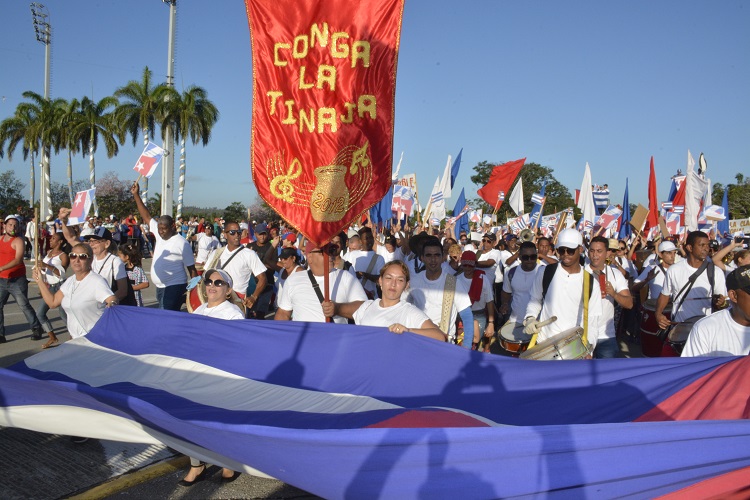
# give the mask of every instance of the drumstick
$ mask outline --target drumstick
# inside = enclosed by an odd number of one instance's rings
[[[556,316],[552,316],[546,320],[539,322],[538,322],[536,326],[539,328],[546,326],[556,321],[557,319],[557,317]]]

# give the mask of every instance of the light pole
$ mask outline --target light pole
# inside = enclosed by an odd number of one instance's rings
[[[34,28],[37,40],[45,45],[45,69],[44,96],[45,100],[49,100],[50,96],[50,76],[51,54],[51,34],[52,30],[50,22],[50,17],[48,9],[42,3],[32,2],[30,6],[32,14]],[[46,153],[46,146],[42,144],[41,158],[42,172],[40,191],[40,211],[41,217],[49,217],[52,213],[50,183],[50,159]],[[34,179],[34,170],[32,166],[31,173],[31,188],[33,193]],[[33,195],[30,204],[34,205]]]
[[[163,158],[163,164],[161,190],[161,214],[172,215],[174,191],[174,136],[171,125],[168,124],[165,133],[165,140],[163,149],[168,152]],[[168,60],[167,71],[167,86],[174,88],[174,47],[176,16],[176,6],[177,0],[161,0],[166,4],[168,4],[170,9],[169,28]]]

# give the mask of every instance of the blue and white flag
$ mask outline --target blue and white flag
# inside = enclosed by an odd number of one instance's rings
[[[543,208],[546,201],[545,192],[546,194],[546,184],[547,182],[545,178],[540,193],[534,193],[531,198],[531,200],[534,205],[530,214],[530,227],[534,228],[538,227],[540,222],[540,218],[543,213]]]
[[[597,210],[604,210],[609,206],[609,202],[610,192],[606,184],[602,187],[596,186],[593,192],[593,196],[595,205]]]
[[[683,214],[685,210],[685,206],[683,205],[674,205],[672,209],[672,212],[678,214]]]
[[[0,372],[0,424],[49,433],[148,443],[163,443],[187,455],[238,471],[267,474],[323,498],[467,498],[533,497],[540,498],[653,498],[691,488],[692,497],[741,498],[750,470],[750,423],[747,402],[750,397],[750,357],[620,359],[567,362],[527,361],[462,349],[411,333],[394,335],[387,328],[303,322],[231,321],[147,308],[109,308],[88,335],[42,352]],[[538,471],[516,481],[497,471]]]

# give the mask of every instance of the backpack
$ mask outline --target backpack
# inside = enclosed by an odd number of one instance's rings
[[[545,298],[550,284],[559,265],[559,263],[555,263],[545,266],[543,273],[542,288],[542,303]],[[594,287],[594,276],[589,272],[589,299],[593,293]],[[582,267],[582,271],[586,272],[585,271]]]

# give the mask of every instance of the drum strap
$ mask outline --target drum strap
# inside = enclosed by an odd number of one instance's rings
[[[450,275],[446,275],[446,280],[444,285],[441,318],[439,328],[442,332],[447,333],[449,330],[449,325],[454,298],[455,294],[456,280],[455,276]]]

